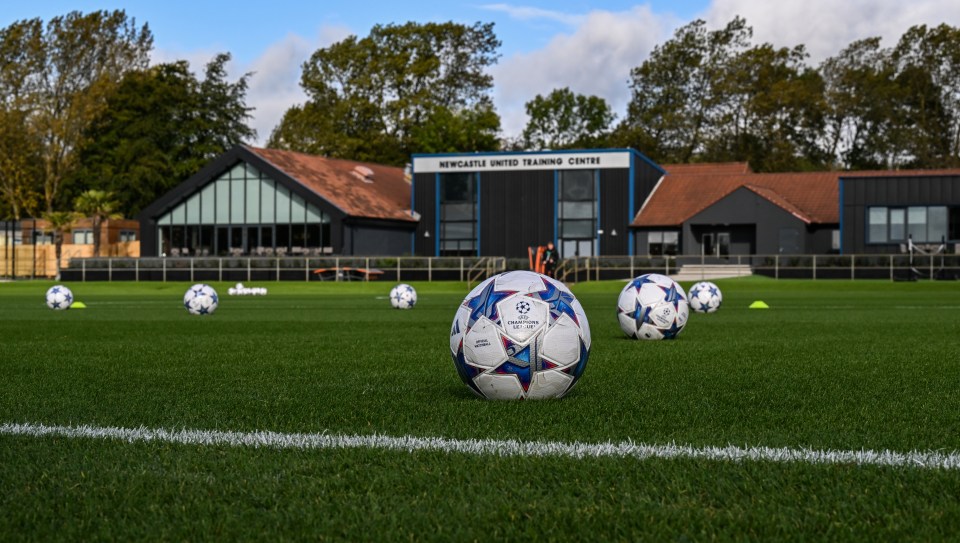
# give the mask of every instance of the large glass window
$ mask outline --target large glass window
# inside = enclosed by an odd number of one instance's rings
[[[592,170],[572,170],[559,172],[558,225],[561,250],[561,257],[577,256],[593,256],[598,227],[597,222],[597,187],[596,172]]]
[[[227,254],[240,252],[248,254],[273,254],[264,249],[286,248],[317,249],[330,254],[330,217],[319,208],[270,179],[248,165],[239,164],[190,196],[158,220],[161,251],[168,254],[185,255]]]
[[[652,231],[648,233],[648,250],[649,254],[658,256],[663,255],[676,255],[678,250],[679,231]]]
[[[451,173],[440,175],[440,229],[439,236],[441,256],[476,255],[477,247],[476,214],[477,200],[477,176],[473,173]]]
[[[960,239],[960,208],[941,206],[916,206],[891,208],[879,206],[868,208],[868,243],[903,243],[909,236],[914,243],[937,243],[944,239],[951,240]]]
[[[928,242],[932,243],[936,243],[941,241],[947,239],[949,215],[948,208],[944,206],[937,206],[935,207],[929,207],[927,217],[928,221],[927,238]]]
[[[911,237],[914,242],[927,242],[927,207],[909,207],[907,211],[908,221],[908,228],[907,226],[908,237]]]
[[[871,207],[868,211],[868,243],[885,243],[888,239],[888,209],[885,207]]]
[[[889,241],[903,241],[905,238],[905,210],[902,208],[891,208],[889,211]]]

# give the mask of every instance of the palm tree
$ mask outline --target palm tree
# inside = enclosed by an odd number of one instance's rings
[[[52,230],[54,237],[56,264],[56,279],[59,280],[61,275],[61,252],[64,235],[71,230],[74,222],[77,218],[77,214],[73,212],[58,211],[56,212],[47,212],[43,214],[43,218],[48,222],[50,230]]]
[[[91,217],[94,243],[94,256],[98,257],[100,253],[100,234],[103,221],[107,219],[117,219],[123,216],[115,211],[120,206],[120,202],[115,199],[115,195],[111,192],[102,190],[90,189],[81,194],[76,201],[76,208],[78,212],[85,216]]]

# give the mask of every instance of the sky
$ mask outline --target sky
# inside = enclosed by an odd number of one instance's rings
[[[0,29],[20,19],[39,18],[45,21],[71,11],[123,10],[139,24],[147,23],[154,36],[153,63],[186,59],[198,74],[214,54],[228,52],[234,58],[228,66],[230,81],[250,71],[247,105],[254,108],[251,124],[259,134],[254,144],[263,145],[288,108],[307,100],[299,85],[302,64],[314,52],[352,35],[366,36],[374,25],[452,21],[467,25],[492,22],[501,45],[499,62],[489,71],[494,78],[493,96],[505,138],[518,136],[527,122],[524,104],[539,94],[545,96],[555,89],[566,87],[576,93],[603,97],[621,119],[630,100],[629,71],[643,63],[655,46],[668,40],[676,29],[696,19],[703,19],[711,30],[721,28],[735,16],[741,15],[754,30],[754,43],[770,43],[781,48],[805,44],[813,67],[858,39],[880,36],[884,46],[893,46],[906,30],[915,24],[960,26],[960,0],[652,0],[645,2],[621,0],[519,0],[518,4],[495,0],[315,1],[274,0],[252,3],[213,0],[89,1],[36,0],[31,2],[5,2],[0,12]]]

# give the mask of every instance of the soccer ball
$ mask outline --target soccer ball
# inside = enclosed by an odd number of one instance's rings
[[[65,310],[70,308],[74,300],[71,290],[65,286],[61,285],[55,285],[46,291],[46,305],[50,308],[56,310]]]
[[[211,286],[204,284],[195,284],[188,289],[185,294],[183,300],[184,307],[192,314],[199,315],[211,314],[218,308],[218,296],[215,290]]]
[[[618,301],[618,317],[621,328],[630,338],[655,340],[675,338],[683,329],[687,321],[689,310],[687,301],[682,287],[667,276],[656,274],[646,274],[637,277],[627,284],[621,292]]]
[[[701,313],[713,313],[719,308],[722,302],[722,293],[715,283],[703,281],[695,284],[691,287],[688,293],[688,298],[691,310]]]
[[[562,397],[574,386],[584,372],[591,345],[589,324],[581,304],[565,285],[544,275],[528,271],[510,271],[488,278],[468,294],[455,312],[450,335],[450,348],[456,370],[465,384],[480,397],[492,399],[534,399]]]
[[[417,294],[415,289],[411,286],[407,284],[399,284],[392,288],[389,295],[392,306],[397,309],[409,309],[414,307],[417,301]]]

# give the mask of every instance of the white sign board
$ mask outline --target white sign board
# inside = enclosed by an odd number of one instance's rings
[[[570,152],[515,154],[516,153],[442,156],[413,157],[413,172],[418,173],[488,172],[497,171],[554,170],[630,168],[630,153],[627,151],[619,152]]]

